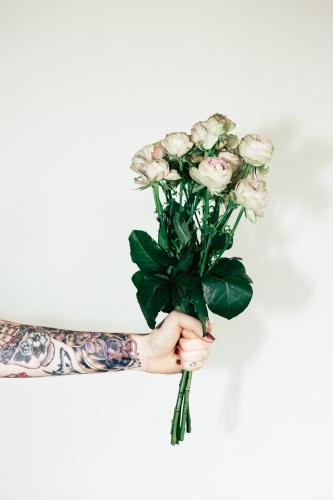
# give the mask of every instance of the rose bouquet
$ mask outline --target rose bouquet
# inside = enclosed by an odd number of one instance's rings
[[[239,140],[236,135],[230,133],[235,127],[234,123],[223,114],[215,114],[203,122],[194,124],[190,135],[184,132],[166,134],[165,139],[144,147],[133,156],[131,169],[139,175],[134,182],[142,189],[152,188],[159,225],[158,242],[153,239],[144,231],[134,229],[129,238],[132,261],[140,268],[131,278],[137,290],[137,300],[150,328],[154,328],[157,315],[161,311],[168,313],[175,309],[200,319],[205,337],[209,310],[225,318],[230,319],[240,314],[248,305],[252,297],[252,283],[239,257],[227,258],[223,254],[232,247],[235,231],[243,215],[254,224],[263,214],[267,196],[265,177],[268,171],[267,164],[272,156],[274,148],[270,139],[264,140],[258,135],[250,134]],[[189,401],[192,372],[182,371],[171,430],[171,445],[177,444],[184,439],[185,431],[191,432]]]

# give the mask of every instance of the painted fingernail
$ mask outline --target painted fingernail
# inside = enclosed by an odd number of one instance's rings
[[[176,353],[174,354],[179,354],[179,350],[177,347],[174,352]]]
[[[181,332],[180,337],[180,338],[184,338],[183,334]]]
[[[215,339],[215,337],[209,333],[207,333],[206,336],[207,338],[214,341]]]
[[[181,364],[181,360],[179,359],[178,358],[176,362],[179,366]]]

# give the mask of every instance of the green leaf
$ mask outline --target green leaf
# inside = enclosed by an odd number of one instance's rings
[[[132,281],[135,287],[138,289],[141,279],[145,276],[143,272],[143,271],[138,270],[140,271],[135,272],[132,277]]]
[[[203,334],[206,335],[206,323],[209,318],[205,299],[202,292],[192,291],[191,294],[191,298],[200,321],[202,325],[203,330]]]
[[[174,306],[172,302],[173,301],[168,301],[164,307],[163,306],[162,312],[166,313],[168,314],[174,310]]]
[[[166,281],[170,281],[170,278],[165,274],[157,274],[151,271],[146,271],[144,272],[139,270],[135,273],[134,273],[132,277],[132,281],[134,285],[138,290],[140,282],[144,277],[148,278],[153,276],[157,278],[159,278]]]
[[[144,271],[146,270],[154,271],[163,270],[167,267],[174,265],[177,261],[175,259],[171,259],[150,236],[146,232],[138,230],[133,230],[129,238],[132,261],[137,264],[140,269]]]
[[[205,186],[201,184],[197,183],[193,184],[191,191],[191,194],[193,194],[204,188],[205,188]]]
[[[176,276],[174,281],[175,281],[177,285],[188,289],[191,293],[191,299],[193,303],[196,312],[201,322],[204,334],[206,334],[206,322],[208,319],[208,313],[204,296],[203,297],[202,281],[199,275],[192,275],[188,273],[183,272]]]
[[[227,247],[226,246],[228,240],[230,235],[227,233],[223,233],[215,236],[212,241],[211,245],[211,249],[214,250],[221,250],[225,249],[227,250],[231,248],[233,243],[233,239],[232,238]]]
[[[211,274],[204,274],[203,279],[203,286],[204,296],[209,308],[212,312],[228,319],[231,319],[243,312],[250,302],[253,294],[252,288],[249,281],[249,277],[246,275],[244,266],[238,260],[230,259],[223,259],[213,270]]]
[[[221,258],[218,263],[213,269],[212,274],[218,276],[223,276],[226,274],[238,274],[246,278],[249,283],[253,283],[251,279],[246,273],[245,267],[240,261],[240,257],[234,257],[232,258]]]
[[[192,291],[193,290],[198,292],[202,291],[202,282],[200,276],[196,275],[194,275],[184,272],[182,272],[175,277],[174,280],[177,285],[188,289]]]
[[[158,314],[166,305],[171,299],[171,285],[170,281],[154,277],[144,277],[140,282],[137,294],[137,298],[141,309],[144,315],[148,325],[152,330],[155,326],[156,318]]]
[[[166,231],[163,225],[160,225],[158,235],[158,243],[160,247],[164,250],[167,250],[168,248],[168,239]]]
[[[181,257],[177,265],[177,270],[188,271],[193,262],[195,255],[195,250],[194,252],[192,248],[189,248]]]
[[[191,241],[192,237],[188,226],[184,219],[183,219],[179,213],[175,213],[173,218],[173,222],[176,233],[181,243],[182,247],[184,247]]]

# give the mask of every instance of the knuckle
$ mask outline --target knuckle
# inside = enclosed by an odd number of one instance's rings
[[[172,318],[177,318],[177,317],[179,313],[177,311],[173,311],[169,313],[169,317]]]

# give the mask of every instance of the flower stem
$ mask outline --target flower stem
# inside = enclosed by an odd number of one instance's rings
[[[233,238],[235,232],[241,218],[246,208],[242,208],[231,231],[230,232],[227,240],[223,249],[218,251],[218,256],[208,267],[208,273],[212,270],[224,253],[229,246],[230,243]],[[232,213],[235,208],[236,207],[232,207],[229,212],[228,216],[223,225],[223,227],[225,226]]]
[[[245,164],[245,169],[243,174],[242,179],[246,179],[247,176],[251,167],[251,165],[246,163]]]
[[[192,209],[190,214],[188,218],[188,221],[190,221],[195,214],[196,217],[196,212],[198,205],[200,201],[200,196],[197,194],[193,196],[195,196],[195,200],[192,206]],[[199,227],[199,223],[197,220],[198,225]]]
[[[174,414],[172,422],[171,433],[171,444],[174,445],[179,441],[179,427],[180,415],[182,407],[183,400],[185,388],[187,383],[188,372],[183,369],[181,379],[179,385],[179,390],[176,405],[174,410]]]
[[[189,421],[189,427],[187,423],[188,422],[189,408],[189,396],[192,377],[193,372],[188,372],[187,381],[186,385],[185,392],[183,407],[181,422],[179,436],[178,435],[179,441],[183,441],[184,439],[185,430],[186,426],[190,428],[191,428],[191,421]]]
[[[188,405],[187,417],[186,424],[186,429],[187,433],[191,433],[191,424],[190,409]]]
[[[166,246],[168,249],[168,244],[169,244],[168,240],[164,221],[164,217],[163,208],[160,200],[159,193],[159,186],[158,182],[156,182],[152,183],[156,211],[158,215],[157,219],[162,229],[164,236],[165,234],[165,240]]]
[[[209,213],[209,192],[208,188],[205,188],[203,198],[203,204],[204,202],[203,210],[203,231],[202,244],[203,248],[202,259],[200,269],[200,276],[202,276],[204,271],[206,261],[207,257],[207,229]]]
[[[179,198],[180,210],[180,214],[182,211],[182,200],[184,184],[183,178],[182,176],[183,172],[183,160],[182,158],[178,158],[179,168],[180,174],[182,178],[181,179],[180,182],[180,193]]]
[[[209,250],[212,240],[216,233],[216,229],[218,228],[219,223],[217,223],[215,227],[215,231],[214,232],[210,232],[206,249],[203,256],[203,259],[200,271],[200,275],[202,278],[203,273],[205,272],[205,268],[208,256]],[[217,197],[215,197],[215,204],[214,211],[213,215],[214,223],[218,220],[220,207],[220,199]]]
[[[227,247],[228,249],[229,244],[231,241],[233,237],[237,227],[243,214],[245,210],[245,209],[243,206],[238,215],[234,225],[231,231],[230,231],[228,239],[224,248],[221,255],[223,254],[226,249]]]

